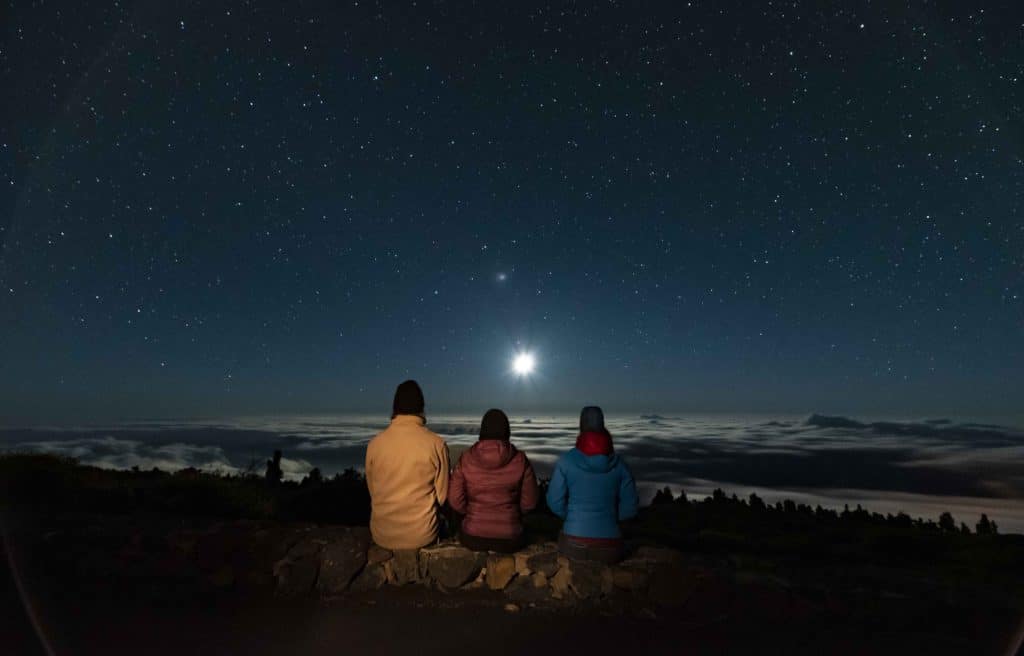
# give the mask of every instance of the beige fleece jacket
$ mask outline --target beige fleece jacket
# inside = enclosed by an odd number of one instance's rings
[[[399,415],[393,418],[389,427],[374,437],[368,444],[365,464],[366,478],[371,498],[370,530],[374,541],[381,546],[390,549],[416,549],[432,543],[438,536],[437,508],[446,501],[449,481],[449,456],[447,446],[443,439],[425,427],[423,418],[417,415]]]

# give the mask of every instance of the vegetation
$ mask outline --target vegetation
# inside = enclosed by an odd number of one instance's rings
[[[937,521],[912,518],[904,513],[883,515],[859,507],[838,511],[785,501],[770,505],[754,494],[745,500],[718,490],[705,500],[692,501],[662,489],[637,518],[624,524],[625,535],[634,542],[667,545],[710,558],[727,559],[744,567],[769,571],[774,575],[835,576],[871,571],[874,578],[891,582],[897,575],[924,577],[955,588],[965,582],[987,585],[1005,593],[1009,602],[1024,607],[1024,536],[999,534],[997,525],[983,514],[973,530],[944,512]],[[240,475],[225,475],[188,469],[172,473],[160,471],[116,471],[81,465],[72,459],[36,454],[0,455],[0,509],[32,512],[38,510],[101,513],[149,513],[240,519],[266,519],[354,525],[368,524],[370,500],[363,475],[352,468],[327,479],[316,469],[300,482],[282,481],[271,466],[269,476],[250,471]],[[555,539],[562,523],[543,505],[524,519],[534,539]]]

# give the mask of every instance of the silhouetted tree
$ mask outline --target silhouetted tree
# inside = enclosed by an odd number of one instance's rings
[[[960,530],[961,534],[968,535],[972,534],[971,533],[970,528],[963,522],[961,522],[960,526]]]
[[[979,521],[976,526],[976,533],[979,535],[990,535],[996,533],[994,523],[990,522],[986,514],[983,513]]]
[[[321,472],[318,468],[313,468],[302,481],[301,485],[317,485],[322,484],[323,480]]]
[[[940,530],[944,532],[955,532],[957,529],[955,521],[952,515],[947,511],[940,514],[938,525]]]
[[[749,499],[749,504],[752,509],[758,511],[763,511],[765,508],[765,504],[763,500],[754,493],[751,493]]]
[[[280,450],[275,450],[272,459],[267,461],[265,476],[265,479],[268,484],[274,486],[279,485],[283,476],[283,472],[280,465],[282,454]]]
[[[657,491],[652,500],[650,505],[659,505],[671,503],[674,499],[673,495],[670,489],[667,486],[662,489]]]

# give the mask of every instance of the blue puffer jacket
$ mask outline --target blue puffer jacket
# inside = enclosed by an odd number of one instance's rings
[[[586,455],[577,448],[573,448],[557,461],[546,496],[547,504],[556,515],[564,519],[563,533],[573,536],[596,538],[621,538],[618,521],[631,518],[637,514],[638,498],[633,477],[625,463],[615,454]]]

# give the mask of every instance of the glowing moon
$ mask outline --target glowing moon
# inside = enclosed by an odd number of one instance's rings
[[[534,356],[529,353],[524,352],[516,355],[512,363],[512,368],[514,373],[520,376],[526,376],[533,372],[536,364]]]

